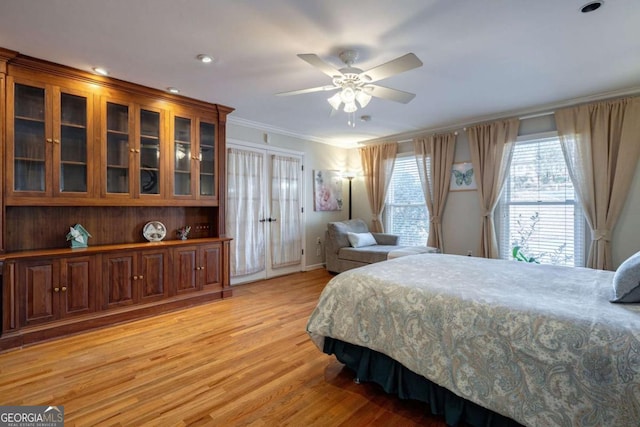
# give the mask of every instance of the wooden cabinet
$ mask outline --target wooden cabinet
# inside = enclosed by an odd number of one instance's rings
[[[97,77],[56,65],[18,56],[9,62],[6,84],[6,143],[7,147],[5,191],[7,205],[44,205],[159,206],[171,201],[181,206],[219,206],[221,190],[220,153],[224,153],[224,124],[230,108],[176,96],[130,84]]]
[[[196,111],[173,111],[171,123],[172,146],[173,160],[172,198],[191,200],[205,200],[214,203],[218,201],[218,193],[217,188],[218,184],[216,128],[216,119],[212,115]]]
[[[31,261],[20,262],[16,264],[18,291],[20,298],[19,310],[19,326],[29,326],[93,312],[95,308],[95,289],[99,286],[95,261],[92,257],[75,257],[59,259],[42,259]]]
[[[80,89],[82,85],[57,86],[48,83],[12,77],[7,78],[8,91],[7,114],[7,130],[6,193],[9,198],[16,197],[86,198],[93,197],[93,96],[90,92]]]
[[[81,256],[76,249],[59,249],[0,255],[0,262],[4,263],[3,273],[3,333],[0,337],[0,349],[13,347],[134,318],[230,296],[231,292],[228,275],[229,238],[207,238],[184,241],[173,241],[92,247],[80,250]]]
[[[222,271],[220,267],[222,259],[222,243],[216,243],[216,244],[180,247],[173,249],[174,264],[175,268],[173,281],[172,294],[181,294],[201,290],[222,290]]]
[[[103,309],[159,300],[169,296],[167,285],[170,281],[169,260],[168,252],[165,248],[160,250],[149,250],[103,255]]]
[[[128,101],[122,95],[122,99],[103,97],[101,101],[101,133],[104,143],[101,150],[102,180],[101,191],[102,197],[126,200],[135,199],[161,199],[165,197],[167,184],[164,179],[166,169],[165,154],[167,145],[165,131],[167,127],[165,110]]]
[[[30,57],[0,47],[0,145],[5,148],[0,157],[0,176],[4,178],[0,191],[0,263],[3,273],[0,349],[64,335],[232,295],[229,283],[229,240],[225,235],[225,119],[234,109],[90,73]],[[91,235],[88,248],[70,250],[64,236],[74,224],[82,224]],[[148,221],[161,221],[167,228],[167,240],[153,244],[144,241],[141,230]],[[186,225],[192,226],[191,241],[176,241],[175,230]]]

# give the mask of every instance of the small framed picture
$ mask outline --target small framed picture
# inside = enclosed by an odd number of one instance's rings
[[[477,186],[473,167],[471,162],[464,162],[460,163],[454,163],[452,168],[450,186],[450,191],[456,191],[477,190]]]

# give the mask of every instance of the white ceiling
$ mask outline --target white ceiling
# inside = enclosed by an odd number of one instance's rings
[[[561,102],[604,93],[628,93],[640,91],[640,0],[606,0],[603,8],[586,15],[578,10],[588,0],[351,0],[1,0],[0,5],[0,46],[28,55],[86,70],[98,65],[106,67],[115,78],[163,89],[170,86],[178,87],[183,95],[236,108],[229,120],[331,143],[345,144],[395,135],[405,135],[424,129],[435,129],[515,112],[532,111]],[[297,57],[297,53],[313,53],[341,68],[337,54],[346,48],[356,48],[361,56],[354,66],[365,70],[413,51],[425,64],[419,68],[378,82],[382,85],[418,94],[415,99],[406,105],[376,98],[356,115],[369,114],[373,119],[348,128],[345,112],[331,117],[327,91],[280,98],[275,93],[329,84],[330,78]],[[206,66],[194,59],[201,52],[216,57],[215,63]]]

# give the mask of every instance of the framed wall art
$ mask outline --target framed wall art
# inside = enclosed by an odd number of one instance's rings
[[[461,163],[454,163],[453,165],[451,174],[450,191],[456,191],[477,190],[477,186],[474,174],[474,170],[471,162],[463,162]]]
[[[338,211],[342,210],[343,201],[342,190],[342,174],[336,170],[314,170],[314,210],[319,211]]]

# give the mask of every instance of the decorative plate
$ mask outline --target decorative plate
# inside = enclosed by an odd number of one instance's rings
[[[161,222],[155,221],[151,221],[146,224],[143,228],[143,235],[148,241],[152,242],[156,242],[160,241],[164,239],[166,235],[166,227]]]

